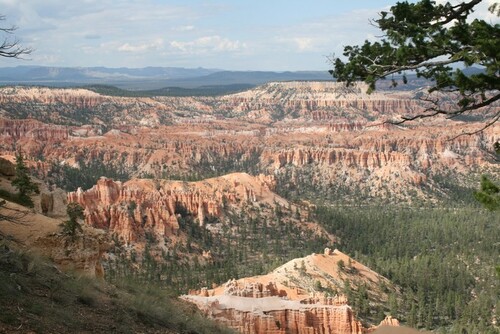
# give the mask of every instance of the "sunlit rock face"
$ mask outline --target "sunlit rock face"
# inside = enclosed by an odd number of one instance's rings
[[[425,106],[415,97],[420,91],[380,91],[366,95],[366,86],[360,84],[348,88],[335,82],[285,82],[266,84],[244,92],[218,97],[162,97],[140,98],[103,96],[88,90],[9,87],[0,88],[0,154],[13,155],[20,146],[28,158],[39,161],[38,169],[47,173],[52,162],[76,167],[98,161],[112,169],[120,170],[131,176],[165,178],[179,176],[200,179],[209,174],[221,175],[231,172],[273,175],[278,183],[296,189],[311,185],[324,196],[346,199],[344,195],[359,193],[368,198],[391,198],[395,201],[431,200],[446,193],[437,179],[445,177],[461,186],[471,186],[471,180],[482,173],[497,174],[498,168],[492,154],[493,144],[500,139],[500,125],[493,125],[483,132],[469,135],[482,127],[480,122],[438,119],[395,125],[384,123],[389,119],[399,119],[399,115],[414,115],[423,111]]]
[[[182,298],[193,303],[207,316],[232,328],[241,333],[250,334],[300,333],[345,334],[364,333],[376,330],[376,326],[364,328],[353,312],[346,297],[341,294],[327,296],[320,287],[332,287],[343,285],[346,279],[368,287],[370,296],[381,303],[389,297],[380,288],[382,281],[390,290],[398,292],[396,288],[386,279],[338,250],[325,249],[324,254],[313,254],[304,258],[294,259],[266,275],[232,280],[221,286],[210,289],[193,290]],[[349,272],[343,272],[337,268],[339,260],[348,263],[351,268]],[[397,319],[388,317],[379,325],[399,326]]]
[[[270,203],[278,197],[269,190],[272,183],[272,178],[263,176],[254,177],[244,173],[234,173],[222,177],[210,179],[198,182],[189,182],[158,180],[135,179],[122,183],[105,178],[101,178],[94,187],[86,191],[79,189],[68,194],[68,202],[80,203],[85,210],[85,220],[88,225],[105,230],[118,235],[122,240],[128,243],[134,242],[144,235],[145,230],[151,230],[159,237],[168,237],[177,235],[179,228],[177,215],[181,210],[188,212],[196,217],[200,226],[204,223],[206,216],[219,217],[225,205],[260,201]]]

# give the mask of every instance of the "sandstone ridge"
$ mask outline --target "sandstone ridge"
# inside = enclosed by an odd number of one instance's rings
[[[263,176],[253,177],[245,173],[235,173],[220,177],[197,182],[139,179],[133,179],[124,183],[118,182],[105,178],[101,178],[94,187],[86,191],[79,190],[68,194],[68,201],[80,203],[85,209],[86,223],[91,226],[107,230],[118,235],[122,240],[128,243],[137,241],[144,235],[144,231],[148,229],[160,237],[177,235],[179,229],[178,214],[185,209],[197,217],[199,225],[203,225],[207,216],[219,217],[222,213],[224,206],[247,202],[251,203],[257,201],[270,204],[277,202],[287,202],[270,191],[273,182],[272,178]]]
[[[217,288],[192,291],[181,298],[194,303],[208,316],[245,334],[296,333],[363,333],[373,330],[374,327],[364,328],[354,314],[345,295],[337,292],[347,279],[360,285],[365,284],[369,286],[371,298],[385,301],[388,296],[377,287],[382,282],[395,291],[395,287],[386,279],[337,250],[326,249],[324,254],[316,254],[293,260],[266,275],[232,280]],[[386,318],[381,324],[395,326],[399,325],[396,319]],[[339,269],[339,261],[347,263],[349,268]]]
[[[3,218],[0,227],[0,238],[15,244],[16,248],[33,251],[49,258],[62,269],[73,270],[90,277],[104,277],[104,271],[102,263],[102,255],[111,247],[110,239],[103,231],[89,227],[84,227],[83,232],[77,238],[73,239],[62,234],[60,225],[64,220],[45,216],[25,207],[7,201],[0,209],[0,214]]]

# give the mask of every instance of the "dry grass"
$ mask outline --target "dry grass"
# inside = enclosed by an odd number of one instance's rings
[[[130,281],[115,287],[103,281],[62,273],[47,260],[14,251],[0,241],[0,333],[152,333],[197,333],[201,334],[218,333],[232,333],[231,331],[203,318],[194,308],[177,300],[167,291]]]

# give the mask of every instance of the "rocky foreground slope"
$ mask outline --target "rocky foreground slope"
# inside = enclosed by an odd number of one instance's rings
[[[12,246],[12,240],[4,239],[0,232],[0,333],[59,333],[63,334],[82,333],[155,333],[174,334],[190,332],[204,334],[234,334],[234,332],[206,319],[190,305],[173,298],[169,293],[162,289],[150,287],[146,289],[139,283],[130,282],[112,285],[102,280],[88,279],[72,272],[61,272],[52,262],[35,254],[32,249],[28,251]]]

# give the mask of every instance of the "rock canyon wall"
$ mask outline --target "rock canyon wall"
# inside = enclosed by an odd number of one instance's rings
[[[387,201],[407,203],[418,200],[445,200],[450,192],[475,187],[481,173],[500,176],[499,166],[492,152],[493,144],[500,140],[500,125],[494,125],[476,134],[483,124],[479,122],[436,119],[399,125],[386,124],[386,120],[422,112],[425,107],[412,91],[383,91],[368,95],[363,85],[348,88],[333,82],[289,82],[268,84],[241,93],[218,97],[111,97],[80,89],[61,89],[8,87],[0,88],[0,155],[11,156],[21,149],[41,178],[58,185],[61,178],[90,179],[93,185],[83,189],[70,185],[67,200],[85,207],[85,224],[112,234],[125,249],[118,260],[136,270],[139,264],[131,260],[132,250],[145,251],[149,233],[160,241],[148,249],[152,258],[168,257],[170,261],[189,262],[188,250],[193,244],[199,256],[212,260],[210,250],[188,240],[188,231],[181,229],[188,214],[196,225],[225,245],[247,264],[261,260],[273,246],[276,256],[299,250],[317,234],[322,245],[335,241],[309,219],[309,199],[317,199],[327,204],[335,203]],[[290,261],[267,275],[236,280],[212,289],[201,287],[185,298],[197,304],[207,315],[244,333],[266,334],[291,333],[325,334],[362,333],[367,331],[356,318],[342,289],[348,281],[354,290],[366,285],[370,306],[389,301],[386,289],[397,295],[399,290],[386,279],[338,251],[328,251]],[[78,247],[94,249],[86,256],[72,258],[63,252],[51,254],[62,262],[74,262],[98,276],[102,275],[101,255],[107,250],[83,237]],[[247,247],[262,247],[258,235],[269,239],[269,247],[249,255],[239,248],[244,240]],[[298,243],[280,244],[278,239],[287,234],[297,235]],[[383,324],[397,324],[396,320],[388,318]],[[223,257],[228,249],[220,250],[215,256]],[[283,197],[297,199],[297,204],[290,203]],[[123,180],[108,178],[112,172]],[[172,268],[163,267],[158,277]],[[186,278],[180,275],[172,280]]]
[[[280,189],[306,189],[308,185],[326,185],[320,194],[333,200],[360,192],[371,198],[390,197],[398,201],[408,200],[412,194],[422,199],[432,199],[445,193],[436,179],[445,176],[464,187],[472,178],[469,172],[498,174],[498,167],[492,156],[492,146],[500,137],[498,124],[474,135],[461,135],[481,129],[481,123],[435,119],[425,123],[410,123],[398,126],[384,124],[383,120],[422,111],[423,106],[412,91],[383,91],[368,95],[363,85],[348,88],[333,82],[290,82],[267,84],[245,92],[219,97],[162,97],[146,98],[110,97],[79,89],[61,89],[8,87],[0,89],[0,105],[2,109],[0,125],[0,148],[3,154],[12,154],[19,146],[31,159],[44,161],[46,173],[51,162],[76,167],[96,161],[129,177],[147,177],[197,179],[234,172],[275,175]]]
[[[68,202],[77,202],[85,209],[85,220],[88,225],[105,230],[117,235],[120,239],[129,244],[143,238],[145,231],[152,231],[159,238],[177,236],[179,229],[178,217],[184,212],[188,212],[196,217],[199,225],[204,225],[206,216],[220,217],[224,208],[233,204],[258,202],[271,204],[275,201],[285,201],[270,191],[273,179],[265,176],[253,177],[247,174],[242,173],[228,175],[214,179],[208,179],[201,182],[181,182],[162,180],[133,179],[124,183],[118,182],[105,178],[101,178],[94,187],[84,192],[81,188],[68,194]]]

